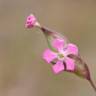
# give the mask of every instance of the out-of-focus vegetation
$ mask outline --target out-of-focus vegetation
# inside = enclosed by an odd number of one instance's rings
[[[42,54],[43,50],[47,47],[47,44],[43,35],[41,31],[35,28],[31,30],[27,30],[24,26],[26,18],[30,13],[34,13],[38,18],[42,25],[44,25],[50,28],[58,31],[67,36],[70,40],[72,42],[78,45],[82,56],[88,64],[93,79],[96,84],[96,29],[96,1],[94,0],[20,0],[0,0],[0,96],[92,96],[95,94],[89,83],[85,80],[81,79],[76,76],[72,74],[66,73],[67,72],[57,75],[55,75],[52,73],[50,65],[46,64],[47,63],[42,60]]]

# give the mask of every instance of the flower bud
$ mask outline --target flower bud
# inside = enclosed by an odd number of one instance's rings
[[[35,16],[32,14],[30,14],[27,18],[25,25],[26,29],[27,28],[40,27],[40,25],[37,20]]]

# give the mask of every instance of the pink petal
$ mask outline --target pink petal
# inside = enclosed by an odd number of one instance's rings
[[[63,39],[54,39],[52,43],[52,46],[58,50],[61,49],[63,49],[65,43]]]
[[[68,44],[66,51],[67,51],[67,54],[71,54],[78,55],[78,47],[74,44],[70,44],[72,43]]]
[[[52,66],[52,68],[55,74],[59,73],[64,70],[64,66],[62,61],[57,61],[57,63],[56,64]]]
[[[36,22],[37,22],[36,17],[32,14],[28,16],[26,22],[25,27],[30,28],[34,27]]]
[[[66,57],[65,61],[67,70],[69,70],[73,71],[75,69],[75,65],[74,60],[67,57]]]
[[[43,59],[46,61],[48,62],[46,63],[49,63],[56,58],[57,58],[57,54],[56,53],[51,51],[50,49],[46,49],[43,55]]]

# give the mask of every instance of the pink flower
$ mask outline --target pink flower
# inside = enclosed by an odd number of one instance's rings
[[[27,18],[25,25],[25,27],[30,28],[31,28],[35,26],[35,27],[38,26],[39,28],[40,25],[37,21],[36,17],[32,14],[30,14]]]
[[[43,59],[48,63],[53,63],[52,68],[54,72],[54,73],[58,74],[56,73],[60,73],[60,72],[65,70],[66,71],[74,71],[75,67],[75,60],[74,60],[71,58],[67,56],[70,54],[78,55],[78,49],[76,45],[69,43],[70,44],[65,44],[64,40],[62,39],[55,39],[52,43],[53,47],[57,49],[57,52],[53,51],[49,49],[46,49],[43,55]]]

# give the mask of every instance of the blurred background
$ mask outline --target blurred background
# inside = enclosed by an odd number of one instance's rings
[[[70,41],[78,45],[81,54],[84,59],[88,64],[91,74],[93,80],[96,85],[96,30],[96,0],[0,0],[0,96],[95,96],[96,94],[89,83],[89,82],[78,77],[72,74],[66,72],[58,75],[54,75],[52,72],[50,65],[46,64],[46,62],[44,62],[42,58],[42,54],[45,48],[47,48],[47,44],[44,36],[41,31],[35,28],[29,30],[25,28],[25,22],[26,18],[30,13],[34,13],[35,14],[42,25],[46,26],[51,29],[58,31],[69,38]]]

